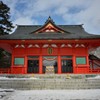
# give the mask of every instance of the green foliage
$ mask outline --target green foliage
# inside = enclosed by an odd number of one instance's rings
[[[9,13],[10,9],[6,4],[4,4],[1,0],[0,3],[0,35],[8,35],[10,31],[11,33],[12,29],[13,28],[14,28],[11,21],[9,20],[10,18],[10,11]],[[2,49],[0,47],[0,67],[8,66],[10,64],[11,56],[11,55]]]
[[[0,35],[4,35],[9,34],[10,31],[11,33],[11,29],[14,28],[11,22],[10,20],[9,22],[10,16],[10,11],[9,13],[10,9],[6,4],[4,4],[1,0],[0,2]]]
[[[2,49],[0,49],[0,68],[4,68],[12,66],[11,65],[11,54],[7,52]]]

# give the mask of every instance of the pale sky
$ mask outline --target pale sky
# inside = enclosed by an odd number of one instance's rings
[[[83,26],[88,33],[99,34],[100,36],[100,0],[0,0],[2,1],[10,7],[10,11],[11,19],[10,19],[14,24],[23,25],[37,25],[44,24],[48,17],[49,15],[54,20],[55,24],[59,25],[64,24],[69,25],[73,25],[84,24]]]

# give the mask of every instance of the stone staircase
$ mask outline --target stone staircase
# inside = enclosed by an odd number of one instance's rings
[[[18,76],[16,75],[15,75],[17,78],[11,78],[12,77],[10,76],[8,75],[10,78],[6,79],[4,78],[5,79],[0,79],[0,88],[11,88],[25,90],[25,89],[29,90],[29,89],[33,90],[42,89],[100,89],[100,79],[92,78],[97,75],[73,75],[75,74],[71,75],[54,75],[56,74],[49,75],[45,74],[47,75],[26,75],[22,76],[18,75]],[[89,76],[90,78],[90,79],[88,78]],[[19,78],[17,77],[21,77]],[[13,77],[15,76],[12,76]]]

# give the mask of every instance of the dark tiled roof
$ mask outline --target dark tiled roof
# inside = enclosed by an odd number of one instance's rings
[[[89,54],[89,59],[92,60],[100,60],[100,58],[93,54]]]
[[[18,25],[18,26],[14,33],[9,35],[1,36],[0,35],[0,40],[5,39],[11,40],[12,39],[88,39],[99,38],[100,40],[100,35],[96,35],[90,34],[87,33],[82,26],[83,25],[56,25],[63,30],[67,31],[64,33],[31,33],[38,29],[42,27],[42,25]]]

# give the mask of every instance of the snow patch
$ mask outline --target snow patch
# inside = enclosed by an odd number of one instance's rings
[[[10,78],[4,77],[0,77],[0,79],[8,79]]]
[[[4,89],[0,88],[0,92],[14,92],[14,89]]]
[[[33,77],[25,78],[14,78],[4,77],[0,77],[0,80],[29,80],[40,79],[38,78]]]
[[[100,100],[100,89],[92,89],[90,90],[16,90],[16,91],[11,94],[13,95],[8,95],[8,98],[4,99],[6,100]]]
[[[1,89],[0,87],[0,100],[4,100],[5,97],[5,100],[7,100],[6,97],[11,95],[14,91],[14,89]]]
[[[100,79],[100,75],[95,76],[97,77],[93,77],[96,79]]]
[[[98,76],[87,78],[88,79],[100,79],[100,75],[96,75]]]

